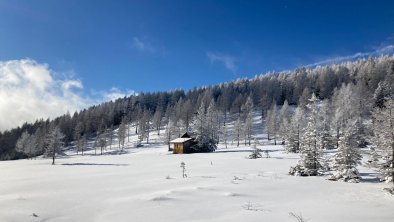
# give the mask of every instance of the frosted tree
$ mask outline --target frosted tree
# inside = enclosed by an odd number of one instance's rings
[[[388,182],[394,182],[394,101],[392,98],[388,98],[381,108],[376,107],[373,113],[374,120],[373,129],[373,136],[371,142],[375,145],[377,154],[381,157],[381,162],[379,163],[380,169],[382,175],[382,179]]]
[[[213,127],[210,123],[209,116],[206,111],[204,103],[201,103],[200,108],[198,109],[195,121],[196,137],[197,145],[193,147],[196,151],[201,152],[210,152],[215,151],[217,146],[216,147],[217,142],[213,132],[214,131]]]
[[[352,84],[342,84],[341,88],[334,91],[333,100],[333,109],[335,110],[334,115],[332,121],[333,125],[332,128],[334,128],[336,132],[335,133],[336,146],[339,147],[339,142],[340,132],[345,128],[348,121],[356,119],[357,121],[354,123],[356,124],[358,141],[359,146],[366,146],[366,132],[365,127],[362,120],[362,111],[364,108],[361,101],[358,87]]]
[[[206,122],[205,107],[204,103],[201,103],[201,104],[198,110],[197,111],[195,122],[196,133],[200,135],[204,133],[204,130],[206,126]]]
[[[144,139],[146,139],[146,143],[149,143],[150,129],[150,112],[146,110],[145,110],[142,115],[139,122],[140,140],[141,143]]]
[[[226,149],[228,145],[228,128],[225,124],[223,127],[223,140],[225,147]]]
[[[78,152],[81,151],[81,155],[84,155],[84,151],[86,146],[87,141],[86,140],[86,135],[81,136],[76,142],[77,154],[78,156]]]
[[[219,132],[219,122],[217,121],[218,117],[218,113],[214,100],[212,99],[207,109],[206,114],[206,129],[208,132],[206,133],[210,134],[210,137],[214,139],[218,142]]]
[[[162,112],[160,107],[159,109],[157,109],[153,117],[153,124],[157,131],[157,135],[160,135],[160,129],[162,122]]]
[[[301,159],[299,163],[296,167],[290,169],[290,174],[296,175],[307,176],[315,176],[319,174],[319,170],[322,168],[321,159],[321,148],[318,143],[318,111],[319,99],[312,93],[312,97],[309,101],[311,102],[307,105],[308,113],[307,120],[307,124],[305,128],[302,136],[301,145]]]
[[[119,126],[117,134],[118,132],[118,146],[120,150],[121,146],[123,151],[125,142],[126,134],[126,122],[124,118]]]
[[[107,141],[107,137],[105,133],[103,133],[99,135],[98,138],[98,145],[100,148],[100,155],[104,154],[103,153],[103,149],[104,150],[106,149]]]
[[[287,101],[286,99],[280,111],[279,118],[279,134],[282,139],[282,144],[285,144],[286,140],[286,138],[289,134],[290,128],[290,111],[289,106]]]
[[[277,142],[277,138],[279,125],[278,124],[277,107],[275,103],[273,103],[273,104],[267,115],[266,121],[267,127],[267,128],[268,139],[273,139],[276,146]]]
[[[245,144],[246,146],[246,141],[248,140],[249,147],[251,144],[252,133],[253,125],[253,119],[251,111],[246,117],[245,123],[244,126],[244,132]]]
[[[165,137],[164,141],[166,142],[168,146],[168,150],[171,151],[170,142],[171,141],[173,136],[175,133],[175,129],[174,124],[172,120],[173,119],[169,119],[168,121],[167,119],[167,123],[165,133]]]
[[[237,141],[237,147],[239,147],[240,140],[242,129],[242,123],[240,117],[236,120],[234,127],[234,137]]]
[[[55,159],[57,154],[61,154],[64,143],[63,142],[64,134],[63,134],[58,126],[56,126],[51,128],[47,138],[48,144],[45,151],[45,155],[47,156],[51,156],[52,158],[52,165],[56,164],[55,163]]]
[[[34,134],[36,146],[35,150],[36,152],[35,156],[36,155],[38,155],[43,154],[45,150],[44,150],[47,145],[46,134],[47,134],[46,129],[47,128],[41,127],[37,129]]]
[[[108,138],[107,140],[109,144],[109,149],[112,150],[113,136],[114,135],[113,130],[113,125],[111,125],[107,130],[106,134]]]
[[[253,128],[253,102],[251,98],[251,96],[249,96],[247,100],[243,106],[242,109],[244,121],[244,133],[245,145],[247,145],[247,140],[248,142],[248,144],[251,145],[252,132]]]
[[[260,158],[262,157],[261,152],[261,150],[257,148],[257,139],[256,140],[255,138],[252,152],[249,156],[250,159],[255,159]]]
[[[30,136],[28,132],[26,131],[25,130],[17,141],[16,146],[16,151],[19,152],[23,153],[25,154],[26,152],[28,140],[29,136]]]
[[[341,180],[347,182],[358,182],[361,177],[360,176],[356,166],[359,165],[362,158],[361,154],[359,152],[358,143],[356,135],[357,131],[356,125],[354,121],[349,121],[345,129],[341,133],[339,140],[339,147],[334,159],[335,161],[334,166],[337,172],[329,179],[334,180]]]
[[[327,149],[331,149],[335,148],[335,142],[333,136],[332,138],[331,129],[331,125],[332,117],[331,112],[332,114],[332,109],[328,100],[324,100],[321,104],[318,118],[319,118],[318,124],[319,144],[323,150]]]
[[[21,137],[17,140],[16,147],[16,151],[23,153],[28,157],[26,158],[31,158],[37,153],[36,150],[36,138],[35,136],[30,134],[26,131],[22,133]]]
[[[290,124],[289,131],[288,129],[286,136],[285,134],[286,142],[285,147],[287,152],[297,153],[300,152],[300,145],[301,137],[303,132],[304,120],[305,122],[304,113],[304,109],[300,106],[298,106],[295,111],[291,119]]]

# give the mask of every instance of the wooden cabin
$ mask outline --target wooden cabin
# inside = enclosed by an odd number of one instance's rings
[[[179,138],[170,141],[171,144],[173,144],[173,153],[176,154],[189,153],[191,152],[190,147],[195,143],[194,138],[191,138],[191,137],[187,132]]]

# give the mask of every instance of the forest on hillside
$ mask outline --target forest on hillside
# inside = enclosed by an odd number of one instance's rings
[[[38,120],[34,123],[26,123],[20,127],[0,133],[0,159],[5,160],[34,157],[43,154],[49,156],[55,152],[61,152],[60,147],[74,143],[79,151],[83,151],[87,140],[94,138],[98,146],[102,147],[117,135],[119,142],[119,146],[123,145],[130,125],[134,126],[140,140],[149,142],[149,134],[152,129],[166,128],[162,143],[167,143],[185,131],[194,132],[199,135],[208,134],[213,138],[212,143],[226,143],[230,137],[238,143],[243,142],[250,145],[253,140],[252,121],[252,113],[258,112],[261,117],[261,123],[270,140],[276,143],[285,145],[287,151],[301,153],[304,164],[293,168],[291,173],[314,175],[324,167],[320,153],[326,149],[338,149],[338,164],[350,170],[359,162],[358,148],[371,144],[373,156],[389,177],[393,177],[394,138],[393,134],[394,56],[383,56],[375,58],[361,59],[357,61],[312,68],[299,68],[293,71],[283,72],[275,72],[259,75],[251,79],[239,79],[235,81],[206,87],[195,88],[187,91],[181,90],[162,92],[142,93],[93,106],[72,114],[68,113],[52,120]],[[226,125],[231,120],[234,124],[233,131],[229,132]],[[118,129],[115,136],[114,129]]]

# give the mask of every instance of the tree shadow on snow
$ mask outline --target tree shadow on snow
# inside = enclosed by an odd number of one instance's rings
[[[108,164],[92,163],[64,163],[60,165],[71,166],[127,166],[130,164]]]
[[[379,176],[379,174],[377,173],[360,173],[361,178],[363,178],[359,181],[361,182],[368,183],[381,183]]]
[[[217,150],[214,152],[212,153],[231,153],[246,152],[250,153],[253,151],[249,149],[247,150]]]

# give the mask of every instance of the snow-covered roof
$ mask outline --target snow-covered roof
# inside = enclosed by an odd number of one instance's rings
[[[187,141],[192,140],[192,138],[179,138],[175,139],[169,142],[172,143],[183,143]]]

